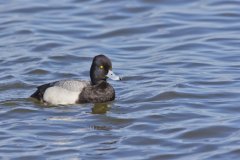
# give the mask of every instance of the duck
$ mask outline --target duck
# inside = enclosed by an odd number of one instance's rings
[[[108,77],[113,80],[121,80],[121,78],[115,74],[112,70],[112,65],[111,61],[107,56],[100,54],[93,58],[90,70],[90,81],[70,79],[71,80],[62,80],[56,81],[38,86],[37,89],[30,97],[35,99],[45,104],[58,105],[76,104],[83,103],[102,103],[115,100],[115,91],[113,87],[107,82]]]

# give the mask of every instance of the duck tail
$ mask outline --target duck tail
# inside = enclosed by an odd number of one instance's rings
[[[40,101],[43,97],[43,96],[39,90],[38,88],[37,90],[29,97],[34,98]]]
[[[40,101],[43,100],[43,96],[47,88],[48,88],[54,84],[55,83],[47,83],[49,84],[45,84],[37,87],[37,89],[30,97],[34,98]]]

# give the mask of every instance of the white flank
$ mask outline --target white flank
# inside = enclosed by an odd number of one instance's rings
[[[80,92],[72,91],[70,91],[66,89],[56,86],[55,86],[48,88],[45,92],[43,97],[44,101],[46,101],[48,103],[55,105],[60,104],[64,105],[69,104],[75,104],[78,99],[79,95]]]

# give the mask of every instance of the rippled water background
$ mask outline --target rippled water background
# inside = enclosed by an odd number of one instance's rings
[[[154,159],[158,160],[173,159],[236,159],[240,157],[240,54],[240,2],[236,0],[200,0],[196,1],[178,0],[135,0],[131,1],[83,0],[44,0],[40,1],[26,0],[17,1],[13,0],[0,1],[0,150],[0,159],[85,159]],[[28,98],[38,85],[56,80],[77,78],[82,79],[89,79],[89,68],[91,64],[92,57],[102,52],[113,60],[114,71],[124,78],[121,82],[110,81],[117,93],[117,97],[114,102],[103,104],[91,104],[60,106],[45,106],[34,102]]]

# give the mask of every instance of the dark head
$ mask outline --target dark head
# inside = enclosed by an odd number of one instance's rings
[[[110,78],[114,80],[120,80],[120,77],[116,76],[112,71],[112,64],[109,58],[103,55],[98,55],[96,56],[95,56],[92,62],[91,68],[90,71],[90,76],[92,85],[95,85],[101,82],[102,81],[106,81],[107,78]]]

